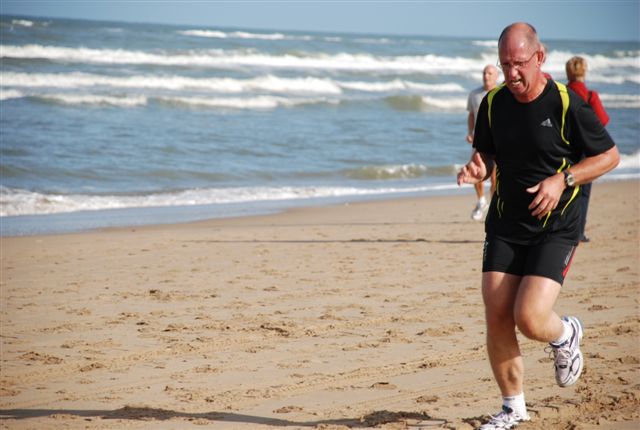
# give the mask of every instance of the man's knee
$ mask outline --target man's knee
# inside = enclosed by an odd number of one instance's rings
[[[515,316],[515,323],[519,331],[526,337],[532,339],[536,339],[538,336],[539,323],[539,319],[534,315],[530,312],[517,312]]]
[[[534,308],[528,308],[516,308],[514,315],[515,323],[519,331],[526,337],[530,339],[538,340],[544,337],[545,324],[548,317],[548,312],[544,312]]]
[[[560,289],[560,284],[550,279],[535,277],[526,277],[521,288],[520,295],[514,306],[514,317],[517,328],[525,337],[536,340],[542,340],[548,337],[549,323],[549,319],[553,312],[553,307]]]
[[[516,324],[513,313],[512,309],[493,308],[489,306],[485,306],[485,317],[487,326],[490,331],[494,331],[511,330],[515,329]]]

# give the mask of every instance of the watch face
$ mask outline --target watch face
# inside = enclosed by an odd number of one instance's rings
[[[573,187],[575,183],[575,180],[573,176],[570,172],[566,171],[563,172],[564,176],[565,184],[569,187]]]
[[[571,173],[567,174],[566,179],[567,185],[572,186],[572,188],[575,184],[575,179]]]

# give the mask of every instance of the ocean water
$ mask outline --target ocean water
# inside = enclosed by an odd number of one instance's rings
[[[291,207],[385,197],[470,192],[470,186],[460,190],[455,183],[455,172],[469,157],[470,147],[465,141],[467,92],[481,84],[481,69],[497,60],[496,40],[408,36],[364,35],[158,25],[2,16],[0,22],[0,223],[2,235],[64,232],[120,225],[171,222],[269,212]],[[608,130],[623,153],[621,166],[602,179],[640,178],[640,44],[636,42],[588,42],[545,40],[549,50],[545,70],[564,83],[564,64],[572,55],[582,55],[589,62],[588,86],[598,90],[611,118]]]

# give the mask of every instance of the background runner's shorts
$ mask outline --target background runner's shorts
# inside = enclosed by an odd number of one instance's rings
[[[484,243],[482,272],[489,272],[494,271],[521,276],[534,275],[552,279],[562,285],[567,274],[576,249],[576,245],[552,240],[533,245],[525,245],[508,242],[492,236],[487,236]]]

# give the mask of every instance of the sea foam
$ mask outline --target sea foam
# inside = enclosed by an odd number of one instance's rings
[[[366,196],[433,191],[458,188],[454,182],[450,184],[439,185],[409,186],[405,188],[393,187],[375,187],[367,188],[318,186],[320,187],[243,187],[200,189],[188,190],[171,193],[160,193],[145,195],[119,195],[45,194],[0,186],[0,217],[28,215],[129,208],[184,206],[293,200],[335,197]]]

